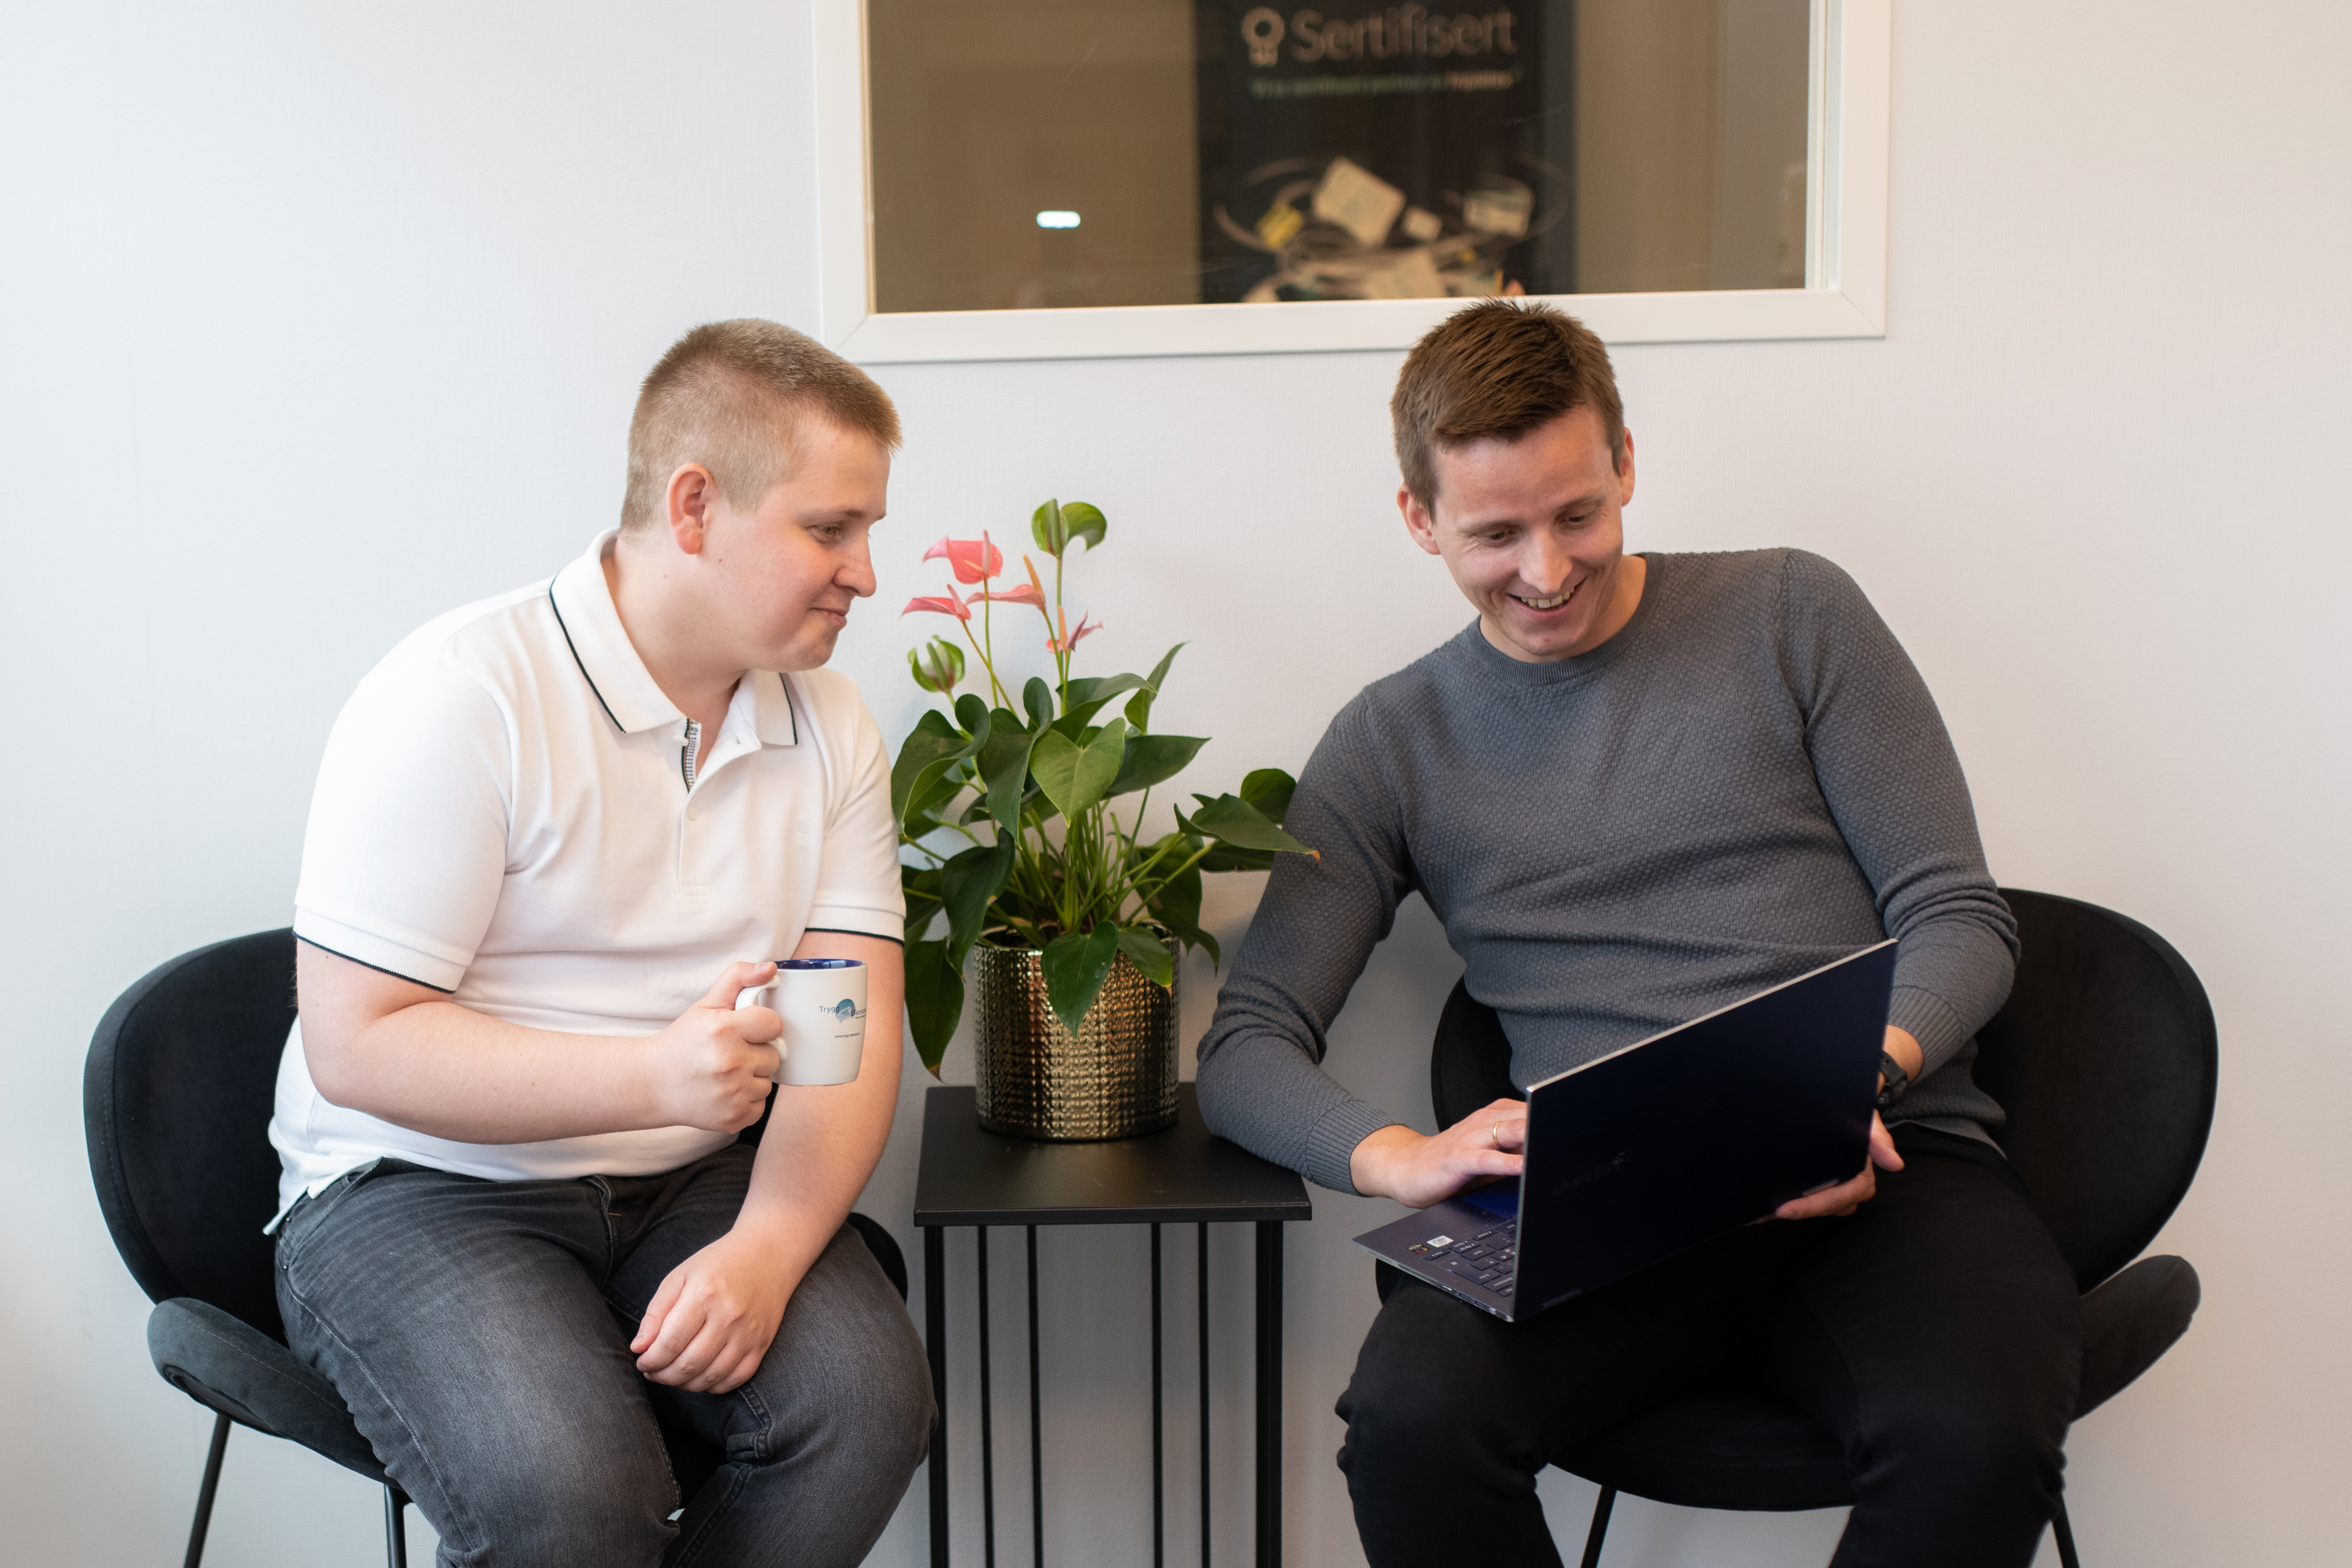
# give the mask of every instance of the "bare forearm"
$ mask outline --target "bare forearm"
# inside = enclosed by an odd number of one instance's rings
[[[778,1264],[796,1280],[837,1231],[881,1156],[894,1116],[901,1071],[904,963],[894,943],[818,932],[804,939],[794,957],[856,957],[867,962],[867,1026],[859,1075],[850,1083],[823,1086],[778,1085],[737,1230],[762,1237]]]
[[[663,1125],[648,1091],[642,1039],[540,1031],[496,1019],[412,986],[420,998],[382,1013],[352,998],[349,962],[300,942],[297,971],[307,1059],[315,1083],[327,1100],[434,1137],[470,1142],[516,1143]],[[394,977],[382,977],[384,991],[408,985]]]
[[[866,1076],[884,1069],[869,1050],[866,1071],[854,1085],[818,1087],[779,1086],[736,1230],[762,1238],[778,1266],[797,1280],[841,1226],[878,1160],[887,1135],[897,1091],[898,1063],[893,1050],[887,1094]],[[811,1106],[813,1097],[835,1096],[830,1106]]]

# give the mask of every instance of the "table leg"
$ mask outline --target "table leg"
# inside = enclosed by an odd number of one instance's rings
[[[1280,1222],[1266,1221],[1256,1224],[1256,1560],[1258,1568],[1279,1568],[1281,1552],[1281,1442],[1283,1235]]]
[[[1036,1226],[1026,1226],[1028,1342],[1034,1566],[1044,1568],[1044,1521],[1042,1493],[1042,1433],[1040,1393]]]
[[[1211,1568],[1212,1514],[1211,1502],[1211,1405],[1208,1260],[1209,1257],[1209,1225],[1205,1222],[1199,1223],[1196,1277],[1198,1289],[1200,1500],[1201,1522],[1200,1542],[1202,1568]]]
[[[1162,1388],[1162,1268],[1160,1223],[1153,1222],[1150,1226],[1151,1370],[1153,1470],[1152,1475],[1152,1510],[1154,1531],[1153,1568],[1164,1568],[1165,1555],[1163,1420]]]
[[[977,1248],[979,1352],[983,1488],[983,1558],[985,1568],[994,1568],[995,1555],[992,1458],[992,1412],[991,1377],[990,1290],[987,1240],[988,1226],[975,1226]]]
[[[931,1568],[949,1568],[949,1550],[945,1310],[944,1290],[946,1277],[942,1227],[924,1226],[923,1259],[927,1349],[935,1401],[935,1420],[929,1440],[928,1464],[930,1556]]]

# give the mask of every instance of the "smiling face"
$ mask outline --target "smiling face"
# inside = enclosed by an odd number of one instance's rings
[[[819,416],[800,420],[787,477],[771,488],[755,508],[739,511],[711,485],[698,552],[699,597],[710,641],[729,647],[728,662],[748,668],[789,671],[818,668],[830,658],[853,602],[875,592],[867,534],[886,510],[889,457],[878,441]]]
[[[796,421],[781,479],[751,508],[730,502],[707,466],[684,463],[668,477],[660,527],[622,531],[604,564],[627,634],[658,685],[684,711],[704,717],[702,704],[721,712],[737,679],[747,670],[795,671],[826,663],[855,601],[876,591],[867,536],[886,508],[889,452],[876,437],[811,413]]]
[[[1635,488],[1632,437],[1625,436],[1622,465],[1612,462],[1605,426],[1596,410],[1580,405],[1515,438],[1486,437],[1433,452],[1437,487],[1427,508],[1406,489],[1398,497],[1408,530],[1423,549],[1443,558],[1455,584],[1477,611],[1483,634],[1497,650],[1523,662],[1551,662],[1589,652],[1623,627],[1638,605],[1645,574],[1644,563],[1623,556],[1622,510]]]

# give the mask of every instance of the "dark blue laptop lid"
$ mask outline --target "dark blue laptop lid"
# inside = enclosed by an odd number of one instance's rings
[[[1528,1160],[1514,1198],[1518,1206],[1517,1312],[1525,1315],[1565,1296],[1597,1287],[1771,1212],[1787,1199],[1859,1172],[1864,1160],[1897,946],[1891,940],[1532,1088]],[[1507,1187],[1462,1195],[1493,1213],[1486,1195]]]

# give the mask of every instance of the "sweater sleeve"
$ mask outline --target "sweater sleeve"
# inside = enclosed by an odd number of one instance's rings
[[[1398,904],[1414,887],[1393,786],[1381,767],[1364,698],[1359,697],[1334,720],[1303,772],[1284,825],[1288,832],[1320,853],[1318,859],[1293,853],[1278,856],[1265,892],[1222,990],[1212,1026],[1199,1047],[1197,1092],[1204,1121],[1213,1131],[1328,1188],[1353,1193],[1349,1163],[1355,1146],[1374,1131],[1402,1121],[1356,1097],[1322,1069],[1328,1032],[1378,942],[1391,931]]]
[[[1885,931],[1899,942],[1889,1021],[1916,1037],[1925,1055],[1922,1079],[1950,1060],[2005,1001],[2014,973],[2016,925],[1989,871],[1962,769],[1932,698],[1916,668],[1859,587],[1839,568],[1821,557],[1792,550],[1785,559],[1782,586],[1783,670],[1804,712],[1806,742],[1823,799],[1874,894]]]

